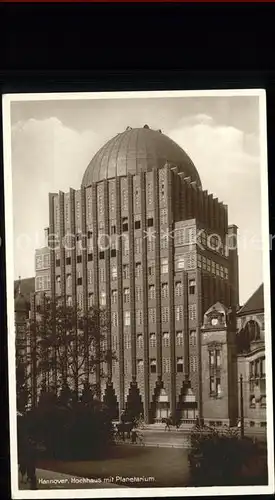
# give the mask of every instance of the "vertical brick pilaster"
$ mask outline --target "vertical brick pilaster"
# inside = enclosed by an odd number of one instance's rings
[[[169,317],[170,345],[170,357],[171,361],[170,382],[170,407],[172,415],[174,416],[176,411],[176,366],[175,343],[175,315],[174,292],[174,243],[173,238],[169,238],[168,243],[168,282],[169,304],[169,308],[170,312]],[[174,227],[173,198],[173,193],[174,173],[168,167],[167,172],[167,192],[168,214],[168,228],[169,234],[172,234]]]
[[[147,241],[146,237],[147,225],[146,194],[146,175],[143,171],[140,175],[141,195],[141,218],[142,240],[142,276],[143,286],[142,284],[143,292],[143,326],[144,348],[143,355],[144,353],[144,361],[143,359],[144,367],[144,416],[145,422],[149,422],[149,351],[148,318],[148,290],[147,267]]]

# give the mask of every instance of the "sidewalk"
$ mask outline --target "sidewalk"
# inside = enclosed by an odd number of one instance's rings
[[[120,486],[114,483],[108,482],[108,477],[104,482],[99,479],[84,478],[51,471],[47,470],[40,469],[36,469],[37,485],[37,490],[46,489],[77,489],[84,488],[88,489],[105,488],[122,488],[125,486]],[[30,490],[30,485],[19,481],[19,490]]]

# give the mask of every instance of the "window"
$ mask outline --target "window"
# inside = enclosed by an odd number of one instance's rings
[[[190,371],[192,372],[196,372],[197,368],[197,360],[196,356],[190,356]]]
[[[127,192],[124,188],[122,191],[122,210],[127,210],[128,206],[128,199]]]
[[[129,335],[124,335],[124,348],[126,349],[130,349],[131,347],[131,336]]]
[[[115,289],[111,291],[111,300],[112,304],[116,304],[117,302],[118,295],[118,291]]]
[[[185,260],[184,256],[180,255],[181,256],[176,256],[176,259],[175,264],[176,270],[179,270],[184,269],[185,265]]]
[[[221,353],[219,349],[214,348],[209,351],[209,353],[210,377],[212,384],[210,388],[210,395],[217,398],[221,396],[221,382],[220,373],[221,357]]]
[[[103,212],[103,197],[101,193],[102,192],[98,192],[97,200],[98,206],[98,213],[101,215]]]
[[[202,266],[202,256],[199,254],[197,254],[197,262],[198,268],[201,268]]]
[[[207,270],[210,274],[211,270],[211,260],[207,258]]]
[[[195,293],[195,284],[196,284],[194,279],[190,280],[189,281],[189,293],[190,295],[194,295]]]
[[[56,266],[59,267],[60,267],[60,259],[58,259],[60,258],[56,259]],[[80,257],[81,257],[81,256],[80,255]],[[80,262],[81,262],[81,261],[80,260]]]
[[[169,273],[168,272],[168,258],[162,258],[161,261],[161,274]]]
[[[111,255],[109,256],[113,257],[116,257],[116,249],[111,249]]]
[[[147,248],[148,252],[153,252],[155,249],[155,240],[152,238],[148,238],[147,241]]]
[[[100,282],[104,282],[105,280],[105,268],[101,267],[99,269],[99,280]]]
[[[165,184],[163,180],[161,180],[160,185],[160,201],[163,201],[165,197]]]
[[[160,212],[160,225],[168,224],[167,223],[167,209],[161,209]]]
[[[226,268],[224,268],[224,278],[227,279],[228,279],[228,269]]]
[[[183,332],[181,331],[177,331],[176,334],[176,345],[179,346],[183,346]]]
[[[210,395],[214,395],[215,393],[215,382],[214,377],[210,377]]]
[[[163,347],[169,347],[170,345],[170,336],[169,332],[163,332],[162,338],[163,342]]]
[[[147,186],[148,204],[151,204],[153,200],[152,199],[153,187],[151,182],[148,182]]]
[[[149,308],[149,322],[150,324],[154,324],[156,321],[156,309],[154,308]]]
[[[141,276],[142,268],[141,263],[139,262],[137,262],[135,266],[135,272],[136,278],[140,277]]]
[[[191,330],[190,333],[190,337],[189,335],[190,341],[190,346],[196,346],[197,341],[197,337],[196,330]]]
[[[155,299],[155,286],[153,285],[149,285],[149,291],[148,296],[149,294],[149,299]]]
[[[93,260],[93,254],[92,253],[88,253],[88,260],[89,262]]]
[[[141,253],[142,251],[142,242],[141,238],[135,238],[135,253]]]
[[[118,325],[118,317],[117,312],[112,312],[111,317],[112,325],[113,327],[117,327]]]
[[[78,277],[77,280],[77,285],[80,286],[82,285],[82,277]]]
[[[162,283],[161,286],[161,294],[162,298],[167,298],[169,294],[169,292],[168,283]]]
[[[129,240],[128,236],[126,237],[124,237],[122,241],[122,251],[124,256],[127,256],[129,253]]]
[[[123,293],[123,299],[124,303],[129,303],[130,301],[130,289],[128,288],[124,288]]]
[[[82,261],[82,256],[81,255],[77,255],[77,263],[81,263]]]
[[[135,229],[140,229],[141,227],[141,221],[140,220],[136,220],[135,223]]]
[[[71,265],[71,257],[66,257],[66,265]]]
[[[167,234],[163,234],[160,238],[160,249],[163,250],[167,249],[168,247],[168,236]]]
[[[67,298],[67,306],[72,306],[72,296],[68,295]]]
[[[183,373],[183,358],[181,357],[179,358],[177,358],[177,366],[176,364],[177,373]]]
[[[116,233],[116,226],[117,225],[113,224],[111,226],[111,235],[117,234]]]
[[[196,304],[193,304],[189,305],[189,319],[192,320],[196,320]]]
[[[135,296],[136,302],[140,302],[142,299],[142,290],[141,286],[136,286],[135,291]]]
[[[140,193],[138,188],[136,188],[135,191],[135,204],[138,205],[139,201],[139,195]]]
[[[170,373],[170,358],[163,358],[162,363],[163,361],[163,373]]]
[[[80,309],[82,309],[83,305],[83,294],[81,293],[80,292],[77,296],[77,302]]]
[[[147,227],[153,227],[154,223],[154,222],[153,218],[148,218],[147,223]]]
[[[175,245],[183,245],[185,241],[185,230],[184,228],[180,228],[175,230]]]
[[[104,251],[100,251],[99,254],[99,259],[102,259],[100,260],[104,259]]]
[[[112,280],[116,280],[117,278],[117,268],[116,266],[112,266],[111,269],[111,278]]]
[[[216,379],[216,394],[218,398],[221,394],[221,380],[218,376]]]
[[[179,281],[175,283],[175,296],[182,296],[183,294],[183,287],[182,282]]]
[[[123,218],[122,221],[122,230],[123,232],[127,232],[128,230],[128,218],[126,217],[127,218]]]
[[[43,260],[43,266],[44,268],[48,268],[50,265],[50,254],[45,254]]]
[[[117,335],[112,334],[112,347],[114,350],[115,351],[117,350],[118,346]]]
[[[110,194],[110,208],[112,212],[115,208],[115,193],[112,191]]]
[[[150,373],[154,374],[154,372],[155,374],[157,370],[155,369],[157,368],[156,365],[156,359],[151,359],[150,362]]]
[[[178,305],[176,306],[175,307],[175,321],[182,321],[183,319],[183,307],[182,305]]]
[[[100,294],[100,304],[101,306],[105,306],[106,304],[106,294],[103,290]]]
[[[88,305],[90,308],[93,307],[94,303],[94,295],[93,293],[89,293],[88,298]]]
[[[167,307],[162,307],[162,321],[163,323],[167,323],[169,320],[169,308]]]
[[[139,310],[136,310],[136,320],[137,326],[139,326],[143,324],[143,312],[140,308]]]
[[[124,326],[130,326],[130,311],[124,311]]]
[[[123,267],[123,279],[128,279],[129,277],[129,266],[128,264],[124,264]]]
[[[87,277],[89,286],[90,285],[93,283],[93,271],[90,267],[87,271]]]
[[[138,359],[137,362],[137,373],[139,374],[143,373],[143,361],[142,359]]]
[[[151,262],[148,262],[148,275],[150,276],[154,276],[155,272],[155,263],[153,261],[149,261]]]
[[[155,333],[151,333],[150,336],[150,347],[154,348],[155,346],[156,348],[156,335]]]
[[[142,334],[138,334],[137,337],[137,348],[138,348],[142,349],[143,347],[143,336]]]

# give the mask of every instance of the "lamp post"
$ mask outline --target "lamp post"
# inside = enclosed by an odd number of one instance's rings
[[[243,377],[244,376],[240,375],[240,425],[241,438],[244,438],[244,409],[243,390]]]

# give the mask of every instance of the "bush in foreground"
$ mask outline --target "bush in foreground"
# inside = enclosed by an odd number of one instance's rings
[[[93,458],[97,458],[105,454],[113,439],[112,422],[107,408],[99,401],[93,400],[88,403],[81,401],[76,402],[72,405],[63,405],[56,403],[44,406],[39,406],[28,413],[25,417],[25,431],[38,445],[43,444],[45,451],[45,457],[50,459],[69,460],[84,460]]]
[[[267,474],[266,457],[260,449],[259,444],[251,439],[246,437],[241,439],[237,431],[225,427],[222,431],[209,427],[203,427],[194,429],[191,435],[191,451],[189,455],[189,460],[192,484],[196,486],[229,486],[245,484],[267,484]]]

